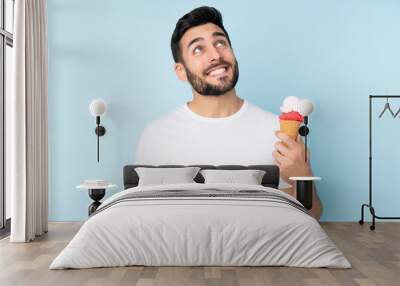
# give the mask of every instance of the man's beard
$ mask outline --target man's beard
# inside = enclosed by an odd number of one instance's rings
[[[234,88],[238,80],[239,76],[239,70],[237,62],[235,58],[234,66],[232,67],[233,71],[233,76],[231,80],[227,81],[227,79],[223,80],[220,79],[220,81],[223,81],[223,84],[219,85],[210,84],[193,73],[184,65],[188,80],[194,90],[201,95],[208,96],[217,96],[222,95]],[[230,64],[223,62],[217,65],[226,64]]]

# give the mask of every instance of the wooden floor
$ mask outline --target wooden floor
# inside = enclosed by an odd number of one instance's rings
[[[190,285],[225,285],[229,286],[240,285],[347,285],[381,285],[385,286],[400,285],[400,223],[389,223],[379,222],[375,231],[370,231],[367,225],[360,226],[356,223],[322,223],[323,227],[332,239],[344,253],[352,264],[353,268],[348,270],[334,269],[314,269],[279,267],[128,267],[75,270],[48,270],[49,264],[73,236],[82,224],[78,223],[49,223],[49,233],[43,237],[31,243],[10,244],[8,237],[0,241],[0,286],[35,285],[66,285],[70,286],[81,285],[165,285],[169,286]]]

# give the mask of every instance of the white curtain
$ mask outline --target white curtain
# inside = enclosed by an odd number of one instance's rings
[[[48,163],[47,152],[48,148],[47,137],[47,36],[46,0],[16,0],[14,9],[15,13],[14,24],[14,48],[13,91],[8,99],[10,108],[6,112],[6,137],[8,143],[6,147],[7,152],[6,161],[7,170],[5,179],[9,181],[11,196],[11,242],[26,242],[30,241],[46,232],[48,228]]]

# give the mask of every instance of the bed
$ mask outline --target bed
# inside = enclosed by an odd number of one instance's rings
[[[109,267],[137,265],[152,266],[276,266],[309,267],[350,268],[350,263],[317,222],[299,202],[292,197],[277,189],[279,181],[279,169],[273,165],[239,166],[214,166],[198,165],[199,169],[241,170],[254,169],[265,171],[260,185],[229,183],[205,183],[202,175],[198,172],[193,183],[147,185],[139,185],[138,167],[154,168],[179,167],[184,166],[157,166],[129,165],[124,167],[124,190],[113,195],[105,200],[99,208],[91,215],[71,241],[52,262],[50,269]]]

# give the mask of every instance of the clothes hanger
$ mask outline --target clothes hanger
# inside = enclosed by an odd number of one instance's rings
[[[397,116],[400,112],[400,107],[396,113],[395,113],[394,117],[396,118]]]
[[[389,111],[394,118],[395,116],[393,112],[390,107],[388,100],[388,98],[385,99],[387,100],[383,110],[379,116],[380,119],[386,111],[386,110],[390,110]],[[396,114],[397,116],[397,114],[400,110],[399,108],[399,110]]]

